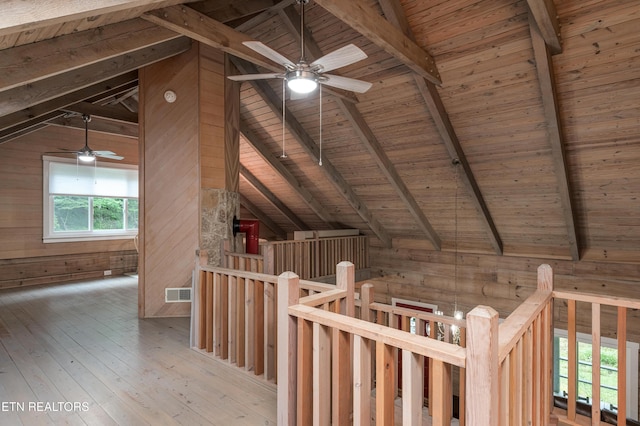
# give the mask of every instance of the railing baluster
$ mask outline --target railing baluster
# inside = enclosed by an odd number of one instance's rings
[[[362,336],[354,335],[354,393],[354,426],[366,426],[370,425],[372,379],[371,375],[372,367],[372,357],[371,342],[367,339],[360,337]]]

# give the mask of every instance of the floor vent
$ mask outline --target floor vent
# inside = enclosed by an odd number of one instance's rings
[[[191,288],[165,288],[165,302],[169,303],[172,302],[191,302]]]

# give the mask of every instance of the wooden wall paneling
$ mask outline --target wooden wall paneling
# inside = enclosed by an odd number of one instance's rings
[[[198,246],[199,205],[198,144],[199,137],[197,104],[192,101],[198,98],[198,47],[193,47],[186,53],[140,70],[140,91],[143,95],[144,103],[139,106],[145,129],[141,142],[144,155],[144,237],[141,241],[144,245],[144,275],[140,275],[140,285],[144,287],[144,313],[145,317],[164,316],[181,316],[189,314],[189,303],[164,303],[164,287],[190,287],[193,264],[193,254]],[[175,103],[167,103],[164,98],[165,91],[171,89],[177,96]]]

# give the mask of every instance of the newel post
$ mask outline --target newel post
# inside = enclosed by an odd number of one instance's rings
[[[299,303],[299,277],[292,272],[284,272],[278,277],[277,296],[277,359],[277,425],[282,426],[295,425],[296,421],[297,366],[297,318],[288,315],[288,307]]]
[[[366,283],[361,286],[360,293],[361,306],[360,313],[360,319],[369,322],[373,322],[373,314],[370,308],[370,304],[374,302],[374,288],[373,284]]]
[[[553,357],[554,327],[554,301],[552,297],[547,306],[543,311],[541,315],[542,319],[542,324],[541,347],[543,352],[542,357],[542,363],[541,367],[543,371],[542,380],[541,379],[542,386],[541,393],[543,400],[543,413],[550,418],[555,419],[555,415],[552,414],[554,405],[553,396],[553,370],[554,366]],[[546,264],[541,264],[537,270],[537,290],[554,292],[554,280],[553,271],[550,265]]]
[[[481,426],[492,426],[498,424],[499,414],[499,365],[498,314],[493,308],[486,306],[477,306],[467,315],[466,322],[467,327],[466,341],[467,345],[466,374],[466,424]]]
[[[347,294],[341,305],[339,312],[350,317],[355,317],[355,269],[354,264],[348,261],[341,261],[336,268],[336,287],[339,289],[346,290]]]
[[[270,275],[275,275],[275,266],[274,249],[274,245],[270,243],[262,244],[263,266],[263,273]]]

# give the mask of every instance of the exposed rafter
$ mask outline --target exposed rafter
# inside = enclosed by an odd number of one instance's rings
[[[436,84],[441,84],[441,79],[436,64],[432,57],[412,40],[406,36],[401,31],[378,14],[378,12],[369,6],[362,0],[315,0],[318,4],[388,53],[396,58],[418,74]]]
[[[557,98],[554,73],[550,51],[534,20],[531,17],[529,21],[538,78],[540,85],[543,109],[547,126],[547,132],[551,148],[563,214],[567,229],[567,234],[571,256],[573,260],[579,260],[580,256],[579,242],[575,222],[576,224],[566,157],[564,151],[564,143],[558,103]]]
[[[110,58],[75,70],[63,73],[41,80],[5,91],[0,98],[0,116],[12,113],[75,91],[94,84],[137,69],[141,67],[176,55],[189,49],[192,43],[186,36],[175,39],[119,56]]]
[[[417,226],[425,233],[436,250],[441,250],[441,240],[435,231],[397,171],[394,165],[388,157],[376,137],[355,105],[344,102],[340,99],[335,100],[366,148],[381,170],[416,222]],[[323,52],[308,31],[305,35],[305,48],[309,61],[322,57]],[[293,33],[300,39],[300,28],[293,24],[297,17],[291,14],[292,10],[288,9],[287,13],[283,14],[282,18]]]
[[[99,2],[82,0],[51,0],[44,2],[37,2],[13,0],[3,1],[2,8],[2,17],[0,21],[0,36],[13,33],[40,28],[51,25],[66,23],[70,21],[88,18],[94,18],[99,15],[136,8],[154,8],[160,6],[168,6],[172,4],[186,3],[191,0],[103,0]]]
[[[530,11],[537,25],[541,35],[547,45],[550,49],[551,53],[557,54],[562,52],[562,41],[560,31],[560,26],[557,17],[557,12],[553,0],[527,0]]]
[[[386,247],[391,247],[391,239],[384,228],[370,212],[365,204],[346,181],[344,178],[328,159],[324,159],[322,169],[325,174],[351,206]],[[317,162],[319,159],[319,149],[317,145],[304,129],[300,123],[292,117],[292,115],[289,111],[286,115],[286,125],[288,129],[300,144],[303,149]],[[277,117],[282,117],[282,109],[281,100],[266,82],[259,80],[248,81],[264,101]],[[254,73],[257,71],[254,66],[236,59],[234,63],[241,72],[246,73]]]
[[[0,92],[42,80],[56,75],[85,67],[108,59],[113,58],[180,37],[176,33],[140,19],[135,19],[102,27],[98,30],[89,30],[62,36],[13,48],[10,55],[0,55]]]
[[[487,234],[496,253],[501,255],[503,251],[503,244],[481,192],[473,174],[447,112],[435,85],[418,74],[414,78],[418,88],[427,106],[451,158],[459,160],[462,169],[461,178],[476,207],[487,229]],[[402,7],[397,0],[379,0],[386,18],[395,25],[407,32],[407,37],[414,38],[412,34]]]
[[[287,238],[286,237],[286,232],[279,226],[267,215],[263,212],[248,199],[240,193],[239,197],[241,205],[245,207],[249,212],[263,224],[272,230],[275,234],[283,239]]]
[[[309,208],[313,210],[315,214],[332,228],[340,228],[340,226],[331,213],[318,201],[312,195],[281,162],[277,160],[271,151],[251,132],[246,124],[242,122],[240,124],[240,131],[243,137],[266,162],[295,190]]]
[[[91,125],[91,131],[133,138],[138,138],[138,125],[136,124],[120,122],[106,119],[93,119],[92,116]],[[66,117],[61,117],[47,121],[47,124],[65,127],[75,128],[85,130],[85,123],[81,116],[77,115],[76,116]]]
[[[67,111],[90,115],[93,117],[99,117],[131,124],[138,124],[138,115],[122,108],[113,106],[105,106],[88,102],[79,102],[81,103],[74,104],[64,108]]]
[[[300,230],[308,230],[312,229],[306,224],[292,211],[271,191],[256,177],[244,166],[240,163],[240,175],[257,191],[288,220],[296,227]]]
[[[276,64],[241,43],[253,40],[245,34],[234,29],[224,24],[185,6],[173,6],[173,7],[155,10],[144,14],[142,18],[220,50],[277,73],[284,72],[283,64]],[[353,102],[358,101],[353,95],[339,89],[325,88],[328,92]]]
[[[59,111],[64,108],[82,101],[93,102],[97,102],[137,86],[137,71],[132,71],[103,82],[95,84],[68,94],[17,112],[4,116],[0,116],[0,143],[5,142],[15,137],[22,135],[30,129],[35,130],[43,126],[46,121],[63,115],[63,111]]]

